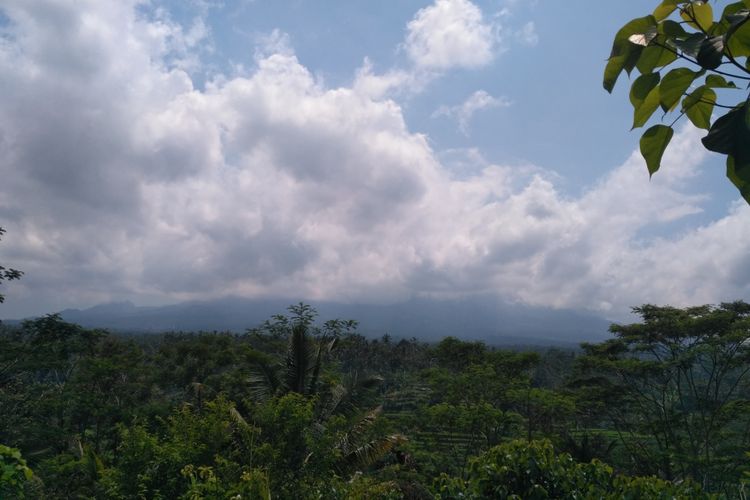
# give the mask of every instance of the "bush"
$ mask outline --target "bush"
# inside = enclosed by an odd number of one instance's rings
[[[597,460],[586,463],[576,463],[568,453],[557,454],[549,440],[525,442],[518,439],[495,447],[471,461],[466,481],[444,475],[436,481],[436,498],[499,499],[537,499],[560,498],[589,499],[690,499],[709,498],[696,484],[688,482],[675,484],[653,477],[643,477],[613,476],[612,467]]]

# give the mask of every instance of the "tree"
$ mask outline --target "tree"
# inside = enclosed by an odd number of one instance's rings
[[[315,309],[308,305],[301,303],[287,308],[292,313],[290,317],[280,315],[274,316],[274,321],[265,323],[260,330],[251,330],[250,333],[268,332],[272,336],[278,338],[289,338],[285,361],[281,363],[268,363],[261,360],[257,365],[257,371],[250,377],[251,395],[255,400],[263,400],[275,395],[297,393],[306,396],[318,395],[321,370],[324,362],[336,344],[341,334],[352,330],[357,327],[355,321],[330,320],[325,323],[322,329],[314,326],[314,321],[317,315]]]
[[[708,305],[683,309],[645,305],[633,309],[644,319],[642,323],[611,326],[616,338],[597,344],[583,344],[585,355],[578,359],[579,376],[576,384],[589,399],[578,404],[599,405],[599,412],[621,436],[621,443],[628,451],[639,473],[657,473],[668,479],[693,478],[709,490],[719,490],[738,482],[743,455],[750,444],[747,433],[750,423],[750,395],[748,388],[750,369],[750,303],[736,302],[713,307]]]
[[[615,476],[611,467],[597,460],[586,463],[576,463],[568,453],[557,454],[549,440],[527,442],[516,440],[494,447],[484,454],[472,460],[467,480],[452,478],[444,474],[436,481],[436,498],[441,499],[463,498],[468,499],[517,499],[521,498],[538,499],[567,498],[594,499],[669,499],[673,498],[690,499],[708,498],[694,483],[686,482],[675,484],[652,477],[633,478],[621,475]]]
[[[620,74],[624,71],[629,75],[635,68],[640,74],[631,85],[630,100],[634,108],[633,128],[643,127],[659,107],[666,115],[679,110],[679,115],[669,124],[655,124],[645,131],[640,140],[640,149],[651,175],[659,169],[663,154],[673,136],[673,127],[684,115],[697,127],[709,131],[701,141],[707,149],[727,156],[727,176],[750,204],[750,99],[746,86],[750,77],[750,0],[728,3],[715,20],[714,8],[705,0],[662,0],[651,15],[631,20],[617,32],[604,73],[603,85],[608,92],[612,91]],[[718,98],[730,97],[738,92],[742,94],[738,103],[718,103]],[[717,108],[726,112],[712,122],[712,115]]]
[[[27,465],[26,461],[22,456],[19,450],[0,444],[0,498],[19,498],[25,498],[24,489],[25,484],[33,478],[33,472]]]
[[[17,270],[12,268],[7,268],[1,265],[0,266],[0,285],[4,281],[10,281],[20,279],[23,274],[23,272]],[[4,228],[0,227],[0,238],[6,232]],[[0,303],[4,302],[5,298],[4,294],[0,293]]]

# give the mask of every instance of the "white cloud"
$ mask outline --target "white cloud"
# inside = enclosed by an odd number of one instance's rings
[[[520,28],[515,33],[516,38],[522,43],[529,46],[536,46],[539,41],[539,37],[536,31],[535,24],[533,21],[529,21]]]
[[[506,107],[511,105],[511,101],[504,97],[498,98],[492,96],[483,90],[478,90],[471,94],[461,105],[450,107],[446,106],[442,106],[435,111],[432,115],[433,118],[443,116],[455,117],[458,121],[459,129],[464,135],[469,136],[469,123],[474,114],[479,111],[499,107]]]
[[[686,194],[704,154],[696,132],[680,132],[672,142],[661,172],[650,181],[640,158],[635,154],[578,198],[565,197],[557,190],[555,177],[539,169],[492,165],[472,153],[464,161],[473,166],[458,177],[442,163],[425,136],[409,131],[398,103],[382,98],[383,90],[362,78],[352,87],[329,88],[318,82],[283,43],[261,53],[256,69],[244,76],[219,78],[195,90],[184,68],[170,64],[173,23],[136,15],[132,3],[91,1],[81,10],[78,3],[33,3],[17,1],[3,8],[12,23],[0,49],[0,219],[9,232],[2,244],[3,261],[27,272],[9,291],[4,314],[12,315],[122,298],[163,302],[228,294],[389,301],[416,295],[456,295],[493,292],[510,299],[541,305],[609,310],[614,316],[643,301],[679,304],[727,300],[748,295],[750,284],[750,209],[740,204],[711,224],[671,237],[643,239],[643,231],[700,211],[702,197]]]
[[[509,21],[513,10],[508,6],[491,15],[491,20],[486,21],[480,8],[469,0],[435,0],[433,4],[419,10],[408,24],[405,40],[400,46],[407,54],[411,65],[407,68],[392,68],[381,74],[374,71],[372,62],[367,57],[356,74],[353,86],[358,92],[362,92],[373,98],[420,93],[432,81],[451,69],[473,69],[489,65],[497,55],[505,50],[501,33],[506,31],[524,44],[535,45],[538,40],[533,21],[514,31]]]
[[[455,67],[474,68],[487,65],[492,61],[497,40],[496,28],[491,24],[484,21],[481,9],[468,0],[435,0],[434,4],[420,10],[409,24],[404,47],[408,55],[417,67],[434,70],[444,70]]]
[[[386,96],[395,95],[407,91],[414,93],[421,91],[431,78],[429,75],[422,74],[418,72],[395,69],[391,69],[382,74],[378,74],[374,72],[372,63],[369,58],[365,58],[362,65],[356,72],[353,87],[354,91],[358,93],[369,97],[373,99],[380,99]]]

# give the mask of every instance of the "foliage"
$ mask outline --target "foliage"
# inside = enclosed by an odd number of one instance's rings
[[[623,476],[614,477],[612,468],[596,460],[586,463],[577,463],[567,453],[557,454],[549,441],[525,441],[517,440],[497,446],[471,462],[467,480],[441,476],[436,483],[437,498],[498,499],[536,499],[559,498],[602,499],[638,499],[705,498],[696,485],[688,483],[678,485],[652,477],[631,478]]]
[[[26,461],[22,456],[19,450],[0,444],[0,498],[13,497],[24,498],[24,483],[32,479],[33,475],[32,471],[27,465]]]
[[[634,309],[643,319],[642,323],[611,326],[616,338],[600,344],[584,345],[586,355],[578,360],[579,376],[575,384],[590,404],[599,406],[599,412],[623,437],[622,442],[634,463],[650,471],[655,471],[667,478],[693,478],[710,490],[722,489],[736,482],[741,457],[750,445],[746,431],[750,422],[750,396],[747,385],[750,368],[750,305],[743,302],[724,303],[718,307],[704,306],[683,309],[645,305]]]
[[[655,124],[645,131],[640,139],[640,149],[651,175],[659,169],[663,154],[673,136],[673,125],[685,115],[694,126],[709,131],[702,141],[707,149],[727,156],[727,176],[750,204],[750,96],[740,88],[750,80],[750,0],[729,2],[721,11],[706,0],[662,0],[651,15],[631,20],[617,32],[604,74],[604,88],[611,93],[620,74],[624,71],[629,75],[635,68],[640,74],[631,85],[630,100],[634,108],[633,128],[643,127],[660,107],[665,114],[679,111],[677,118],[669,124]],[[719,98],[731,98],[741,92],[738,103],[719,103]],[[718,107],[726,113],[712,121],[712,116]]]
[[[24,272],[11,268],[7,268],[1,265],[0,266],[0,286],[4,281],[8,281],[20,279]],[[4,228],[0,227],[0,238],[6,232]],[[0,303],[4,302],[5,298],[4,294],[0,293]]]
[[[626,452],[639,442],[648,449],[655,439],[643,427],[619,428],[602,409],[610,409],[643,423],[654,415],[641,411],[618,385],[616,374],[589,347],[579,362],[574,351],[514,352],[451,337],[433,346],[413,339],[368,339],[349,330],[354,324],[337,320],[317,326],[314,309],[300,305],[258,329],[239,335],[226,332],[129,335],[86,329],[51,314],[16,326],[0,325],[0,441],[20,450],[36,473],[22,490],[29,498],[276,498],[329,499],[390,498],[423,499],[455,495],[483,495],[486,484],[524,475],[523,460],[504,470],[497,446],[506,447],[517,438],[544,438],[571,451],[571,455],[515,447],[510,456],[537,461],[536,482],[555,491],[576,488],[607,471],[628,471],[645,477],[618,476],[594,491],[615,499],[617,492],[647,498],[678,491],[678,487],[648,476],[665,475],[660,463]],[[729,491],[725,484],[740,484],[741,470],[725,466],[739,462],[746,444],[735,436],[745,428],[738,403],[734,403],[734,420],[726,424],[720,418],[713,458],[721,474],[704,483],[709,490]],[[742,328],[743,305],[723,307],[725,316],[701,323],[713,327],[704,345],[725,346],[734,337],[737,355],[744,351]],[[265,369],[280,383],[257,398],[257,375]],[[574,366],[580,385],[600,398],[594,401],[565,384]],[[692,467],[690,457],[672,452],[670,460],[675,467]],[[617,348],[602,347],[605,362],[616,362]],[[733,401],[743,398],[749,387],[740,380]],[[737,376],[736,365],[721,376],[727,381]],[[648,355],[638,352],[629,357],[641,363]],[[721,334],[721,325],[731,324],[732,335]],[[611,468],[591,458],[611,459]],[[729,351],[718,351],[725,365]]]

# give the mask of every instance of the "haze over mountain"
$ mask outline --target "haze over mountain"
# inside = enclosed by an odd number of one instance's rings
[[[425,341],[436,340],[449,335],[470,339],[480,339],[492,344],[574,344],[579,342],[606,338],[609,322],[602,318],[570,310],[559,310],[511,304],[500,304],[488,298],[469,300],[440,300],[416,299],[391,305],[349,304],[333,302],[316,302],[312,304],[319,311],[319,319],[324,320],[335,318],[354,319],[359,322],[358,332],[368,336],[378,336],[388,333],[395,337],[416,337]],[[89,327],[98,327],[121,331],[146,332],[174,331],[227,330],[238,332],[257,326],[275,314],[286,313],[291,301],[281,299],[255,300],[230,297],[213,301],[187,302],[158,307],[139,307],[130,302],[103,304],[86,309],[67,309],[61,312],[63,319]]]

